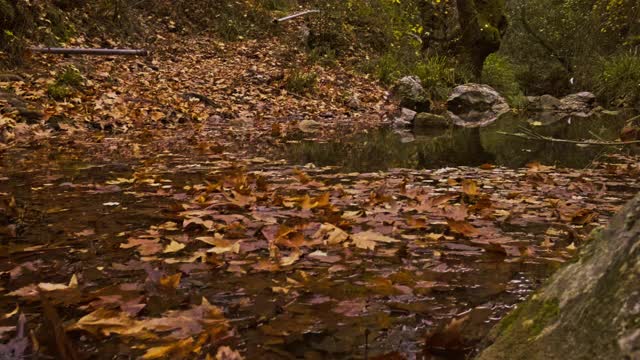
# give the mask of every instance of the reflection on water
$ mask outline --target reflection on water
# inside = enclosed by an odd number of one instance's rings
[[[519,132],[520,127],[525,127],[545,136],[566,139],[587,139],[616,140],[629,114],[611,115],[602,114],[588,118],[568,118],[544,125],[545,121],[535,114],[526,115],[509,113],[503,116],[489,127],[471,129],[455,128],[423,132],[413,134],[415,140],[407,143],[406,138],[389,129],[385,129],[329,143],[305,142],[291,144],[284,155],[289,161],[299,164],[313,163],[318,166],[338,166],[347,171],[369,171],[386,170],[390,168],[439,168],[449,166],[477,166],[487,163],[510,167],[521,167],[532,161],[538,161],[544,164],[575,168],[583,168],[604,154],[630,150],[613,147],[587,146],[522,139],[498,134],[499,131],[514,133]]]

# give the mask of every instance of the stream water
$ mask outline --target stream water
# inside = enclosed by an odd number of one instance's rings
[[[186,271],[178,290],[169,294],[149,290],[145,293],[144,316],[157,316],[171,309],[183,307],[204,296],[213,304],[222,307],[238,333],[229,344],[243,351],[249,359],[358,359],[397,351],[411,358],[421,356],[426,333],[469,311],[485,313],[465,331],[470,338],[477,340],[507,311],[524,298],[562,264],[556,257],[566,253],[563,243],[556,254],[530,259],[505,259],[504,253],[483,250],[471,243],[447,240],[434,244],[409,245],[407,258],[374,252],[358,257],[350,249],[334,250],[349,271],[334,271],[330,264],[303,260],[293,271],[273,273],[249,270],[256,257],[251,254],[225,268],[195,264]],[[120,246],[128,235],[155,229],[168,221],[182,222],[177,210],[186,198],[182,189],[214,180],[221,169],[234,167],[235,159],[220,154],[179,151],[154,153],[143,144],[140,157],[119,156],[117,149],[131,146],[116,139],[100,139],[100,153],[94,146],[59,143],[53,146],[9,150],[0,157],[0,201],[14,197],[19,211],[16,238],[0,234],[0,312],[8,313],[19,303],[42,346],[56,348],[42,317],[39,302],[7,296],[8,292],[37,282],[66,283],[71,274],[78,274],[84,289],[79,293],[61,295],[53,302],[65,323],[86,315],[81,308],[94,298],[88,294],[124,283],[146,283],[148,274],[133,252]],[[565,178],[576,176],[570,168],[583,169],[610,153],[628,153],[628,149],[552,144],[503,136],[496,131],[518,132],[518,126],[527,126],[545,135],[561,138],[616,138],[626,116],[605,116],[543,126],[531,125],[536,119],[506,117],[488,128],[448,130],[409,136],[383,130],[325,143],[297,141],[288,143],[284,151],[274,151],[275,157],[286,159],[289,164],[258,160],[245,162],[249,170],[282,182],[294,165],[315,164],[308,174],[327,183],[341,183],[345,189],[357,189],[363,178],[372,184],[383,181],[395,184],[408,177],[416,184],[435,189],[439,179],[482,178],[475,167],[487,163],[506,167],[492,180],[523,178],[517,169],[532,161],[556,166]],[[116,337],[100,338],[71,333],[81,352],[101,359],[130,358],[132,349]],[[541,219],[506,225],[502,230],[514,249],[531,247],[540,252],[547,224]],[[608,184],[607,204],[620,205],[638,190],[637,178],[626,181],[618,175],[595,172],[588,176]],[[282,284],[301,282],[301,271],[315,279],[291,294],[274,293],[274,280]],[[467,346],[439,353],[442,358],[463,358],[469,350]],[[379,228],[388,228],[390,221],[379,214],[373,220]],[[241,237],[253,238],[262,236],[248,225]],[[456,166],[451,172],[426,172],[418,169],[437,169]],[[114,179],[140,179],[134,186]],[[421,233],[412,229],[405,238],[412,239]],[[0,217],[0,228],[12,219]],[[169,271],[173,265],[161,264],[159,269]],[[612,211],[604,210],[601,224]],[[171,235],[162,239],[178,239],[180,235]],[[384,174],[367,173],[376,171],[390,171]],[[11,325],[6,318],[0,325]],[[244,154],[247,159],[258,154]]]
[[[318,166],[337,166],[346,171],[382,171],[392,168],[435,169],[444,167],[465,166],[478,166],[486,163],[513,168],[522,167],[533,160],[544,164],[567,168],[584,168],[603,155],[628,150],[597,146],[578,146],[571,144],[532,140],[502,135],[497,132],[518,133],[523,127],[545,136],[561,139],[579,140],[588,139],[616,140],[625,122],[631,115],[624,113],[602,114],[586,118],[567,118],[550,123],[545,123],[543,118],[535,114],[507,114],[489,126],[483,128],[467,129],[461,128],[421,130],[411,133],[399,133],[392,128],[340,139],[333,142],[321,143],[313,141],[293,143],[282,156],[296,164],[312,163]]]

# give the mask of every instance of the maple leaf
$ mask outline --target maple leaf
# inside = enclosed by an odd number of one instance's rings
[[[313,239],[323,239],[326,245],[334,245],[342,243],[348,239],[349,235],[341,229],[329,223],[326,223],[321,225],[320,229],[313,235]]]
[[[472,236],[478,233],[478,230],[466,221],[459,221],[448,219],[447,223],[450,229],[454,232],[461,234],[465,236]]]
[[[166,246],[163,252],[164,253],[174,253],[179,251],[185,248],[187,246],[183,244],[172,240],[170,244]]]
[[[135,248],[142,256],[147,256],[154,255],[162,251],[164,249],[160,243],[159,239],[129,238],[127,242],[120,244],[120,248],[127,249],[131,248]]]
[[[473,180],[472,180],[466,179],[468,180],[464,180],[462,185],[462,189],[465,194],[469,196],[475,196],[479,194],[478,187],[477,183]]]
[[[280,260],[280,265],[283,266],[289,266],[293,264],[299,260],[301,255],[301,253],[298,249],[294,249],[289,255],[290,256],[282,257]]]
[[[351,235],[352,241],[355,246],[362,249],[374,250],[378,242],[379,243],[393,243],[401,241],[381,234],[373,231],[364,231],[366,232],[357,233]]]

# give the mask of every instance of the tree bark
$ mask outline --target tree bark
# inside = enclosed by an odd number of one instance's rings
[[[484,61],[491,54],[499,50],[501,42],[501,38],[507,29],[508,25],[505,13],[505,5],[504,0],[457,0],[458,18],[461,30],[461,37],[462,47],[460,54],[464,62],[468,63],[477,79],[481,78]]]

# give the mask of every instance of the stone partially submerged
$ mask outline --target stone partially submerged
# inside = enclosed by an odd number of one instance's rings
[[[640,359],[640,195],[638,195],[612,221],[606,230],[593,234],[576,261],[558,271],[545,286],[503,319],[492,331],[489,337],[490,345],[476,358],[480,360],[515,359]]]
[[[568,118],[585,118],[593,115],[596,111],[596,99],[595,95],[589,92],[582,92],[571,94],[559,99],[549,95],[535,96],[527,97],[528,103],[526,107],[527,111],[535,113],[536,119],[545,124],[553,123]]]
[[[447,105],[448,113],[454,124],[459,126],[471,128],[487,126],[492,123],[501,115],[509,111],[510,108],[505,99],[495,90],[487,85],[471,83],[457,86],[447,100]]]
[[[400,107],[409,109],[418,112],[428,112],[431,107],[431,102],[427,93],[423,87],[420,79],[415,76],[407,76],[398,80],[391,91],[394,97],[400,101]]]

